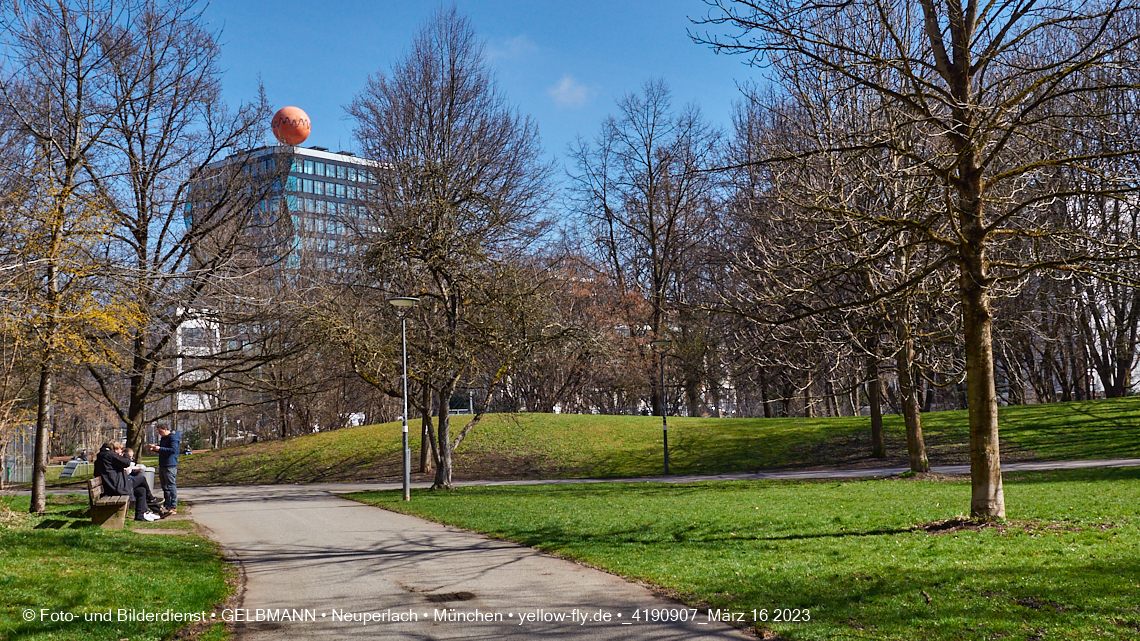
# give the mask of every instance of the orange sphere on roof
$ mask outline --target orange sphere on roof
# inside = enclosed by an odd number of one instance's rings
[[[277,111],[271,122],[272,132],[278,141],[287,145],[298,145],[305,141],[311,132],[311,123],[308,114],[298,107],[286,106]]]

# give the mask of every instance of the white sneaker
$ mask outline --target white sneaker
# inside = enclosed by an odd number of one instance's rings
[[[146,521],[151,522],[157,521],[161,518],[156,514],[152,512],[146,512],[143,517]]]

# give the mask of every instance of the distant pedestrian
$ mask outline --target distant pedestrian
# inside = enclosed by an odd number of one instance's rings
[[[181,436],[179,432],[173,431],[167,425],[157,426],[157,432],[160,437],[159,445],[150,444],[150,451],[158,452],[160,481],[164,496],[164,508],[168,514],[177,514],[177,497],[176,478]]]

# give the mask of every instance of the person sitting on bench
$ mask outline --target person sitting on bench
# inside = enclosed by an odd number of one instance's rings
[[[159,510],[158,515],[162,518],[167,517],[167,509],[160,507],[163,501],[155,497],[152,493],[150,485],[143,473],[149,470],[152,474],[155,470],[139,462],[132,448],[126,447],[123,451],[123,456],[133,463],[126,471],[134,483],[142,483],[146,488],[147,504],[152,507],[158,507]]]
[[[154,501],[144,475],[130,476],[128,471],[134,464],[123,455],[123,447],[121,443],[114,441],[104,443],[96,457],[94,473],[102,479],[104,495],[113,496],[133,496],[135,503],[135,521],[155,521],[161,518],[148,509],[148,500]]]

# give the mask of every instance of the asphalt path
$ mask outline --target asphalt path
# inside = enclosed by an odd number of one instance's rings
[[[394,639],[565,639],[569,640],[684,639],[741,639],[750,637],[736,630],[621,578],[507,542],[340,498],[337,493],[398,488],[394,483],[337,484],[188,488],[179,491],[192,505],[192,517],[240,561],[246,580],[241,606],[225,615],[235,620],[240,640],[377,638]],[[631,478],[533,481],[473,481],[458,485],[496,485],[631,482],[683,483],[720,480],[865,478],[905,473],[906,467]],[[1003,471],[1015,471],[1140,466],[1140,459],[1107,459],[1003,464]],[[966,474],[969,466],[933,466],[937,474]],[[688,621],[647,621],[685,617]]]
[[[548,639],[585,640],[682,639],[721,640],[750,638],[742,632],[623,579],[524,547],[344,499],[322,486],[278,486],[197,488],[179,492],[192,503],[192,517],[239,559],[246,579],[241,606],[222,614],[229,620],[242,619],[236,625],[239,640],[378,638],[389,639]],[[654,618],[689,620],[648,622]]]

